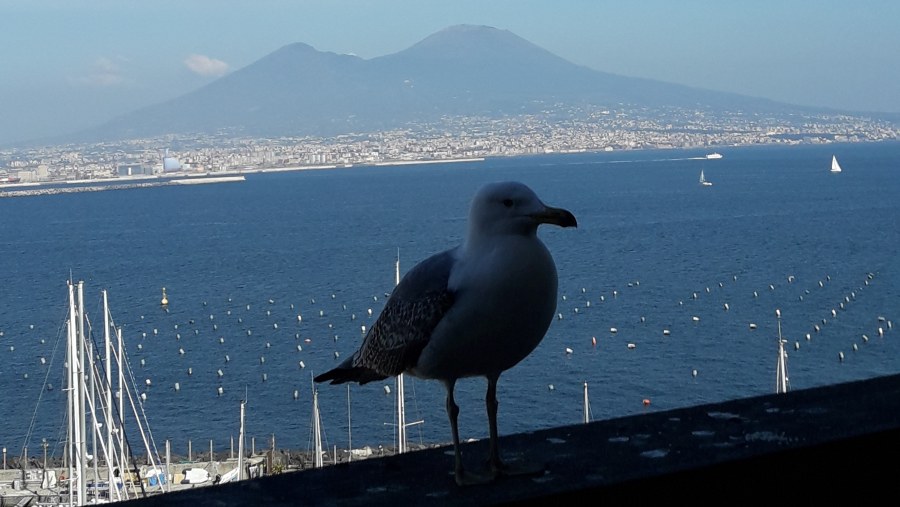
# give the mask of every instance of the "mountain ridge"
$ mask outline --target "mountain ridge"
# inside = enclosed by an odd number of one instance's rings
[[[809,109],[731,93],[712,91],[643,78],[621,76],[574,64],[508,31],[481,25],[455,25],[436,32],[400,52],[364,60],[357,56],[320,51],[302,42],[285,45],[248,65],[191,92],[162,103],[147,106],[80,133],[78,137],[106,139],[147,137],[164,134],[213,133],[225,130],[246,135],[269,136],[323,136],[397,128],[416,122],[431,122],[449,115],[505,116],[539,111],[553,104],[588,105],[612,108],[622,104],[651,107],[725,108],[759,110]]]

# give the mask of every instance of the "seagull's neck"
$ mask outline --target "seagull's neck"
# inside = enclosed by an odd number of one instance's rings
[[[490,231],[482,230],[474,230],[470,231],[463,246],[465,250],[470,252],[480,250],[485,248],[492,249],[498,245],[498,240],[507,241],[511,240],[518,241],[526,241],[536,239],[536,228],[533,229],[524,231],[518,230],[494,230]]]

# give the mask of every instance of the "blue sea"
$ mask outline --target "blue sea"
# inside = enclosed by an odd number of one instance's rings
[[[584,382],[588,385],[592,419],[605,419],[771,393],[775,390],[779,308],[792,390],[900,373],[900,228],[900,143],[721,148],[722,160],[705,160],[701,149],[539,155],[459,163],[248,174],[245,182],[0,199],[0,295],[0,443],[14,455],[26,444],[34,455],[45,437],[59,455],[65,424],[64,360],[68,278],[85,281],[85,306],[97,334],[102,328],[101,290],[107,290],[113,319],[121,328],[138,392],[147,394],[143,407],[157,445],[169,438],[174,454],[186,454],[189,439],[195,449],[227,449],[239,430],[239,403],[246,398],[246,431],[259,448],[268,447],[273,434],[279,448],[310,449],[313,378],[353,353],[380,311],[394,283],[394,264],[399,254],[401,273],[431,254],[455,246],[464,235],[469,200],[485,182],[514,179],[528,183],[546,203],[571,210],[580,221],[577,230],[543,226],[539,233],[556,259],[560,282],[558,313],[538,350],[501,377],[499,422],[502,435],[581,422]],[[317,386],[326,447],[395,446],[395,385],[391,379],[363,386]],[[423,421],[407,430],[412,443],[445,443],[450,439],[441,384],[407,378],[407,421]],[[487,437],[483,379],[466,379],[457,384],[461,438]],[[828,173],[833,153],[845,168],[841,174]],[[169,300],[167,311],[159,305],[164,286]],[[701,169],[713,187],[698,185]]]

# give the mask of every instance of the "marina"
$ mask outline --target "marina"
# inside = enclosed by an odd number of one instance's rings
[[[355,350],[395,285],[397,249],[405,267],[459,240],[472,190],[485,181],[522,179],[580,217],[573,239],[548,230],[540,233],[554,255],[561,278],[556,317],[539,349],[501,379],[500,430],[507,434],[583,422],[589,384],[591,418],[596,420],[774,392],[777,345],[782,341],[792,390],[900,372],[894,326],[900,304],[896,189],[897,144],[840,146],[840,159],[854,169],[835,179],[824,170],[836,146],[733,149],[716,163],[715,187],[698,190],[697,177],[704,162],[682,152],[553,155],[473,162],[452,168],[407,166],[248,175],[240,185],[202,185],[185,192],[168,187],[2,201],[7,241],[0,254],[18,267],[0,275],[6,294],[0,316],[0,361],[4,374],[0,443],[9,450],[9,464],[41,464],[43,438],[51,459],[63,457],[66,395],[63,372],[66,314],[65,279],[84,279],[86,315],[103,316],[101,290],[108,291],[141,402],[156,439],[197,468],[194,450],[212,445],[221,476],[228,472],[231,442],[240,440],[239,407],[246,401],[245,438],[268,448],[277,435],[276,455],[290,454],[296,467],[317,455],[312,402],[317,401],[324,464],[397,450],[397,386],[392,379],[366,386],[310,388],[312,376],[336,365]],[[405,427],[413,449],[447,443],[442,386],[406,377],[403,416],[420,423]],[[486,438],[482,382],[470,381],[458,386],[462,438]]]

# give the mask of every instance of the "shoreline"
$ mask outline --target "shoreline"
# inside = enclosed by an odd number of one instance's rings
[[[98,179],[62,180],[0,184],[0,198],[9,197],[25,197],[39,195],[54,195],[58,194],[159,187],[163,186],[225,183],[246,181],[245,174],[257,174],[338,169],[346,169],[358,167],[378,167],[439,164],[444,163],[464,163],[485,161],[484,156],[463,158],[434,160],[381,162],[369,164],[334,164],[263,168],[246,167],[242,169],[211,172],[175,172],[167,174],[130,176]]]

